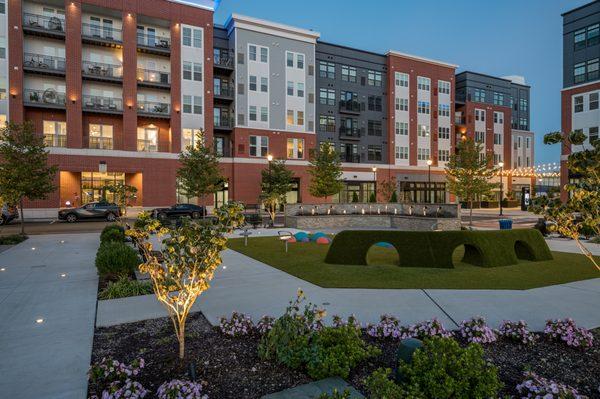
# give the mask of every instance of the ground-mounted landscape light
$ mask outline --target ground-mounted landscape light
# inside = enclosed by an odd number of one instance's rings
[[[32,247],[31,250],[34,251],[36,250],[36,247]]]
[[[288,244],[289,240],[293,237],[293,234],[291,232],[287,231],[279,231],[278,233],[280,240],[282,240],[285,244],[285,251],[287,254],[288,250]]]
[[[44,323],[44,319],[43,318],[39,318],[34,321],[38,324],[40,324]]]
[[[0,267],[0,272],[2,272],[6,271],[6,268],[2,267],[1,269]]]
[[[241,235],[244,237],[244,246],[247,246],[248,242],[248,235],[249,237],[252,233],[248,228],[244,228],[240,234]]]
[[[59,242],[60,244],[64,244],[65,242],[65,240],[60,240]]]
[[[62,278],[66,278],[67,276],[67,274],[65,273],[61,273],[60,276]]]

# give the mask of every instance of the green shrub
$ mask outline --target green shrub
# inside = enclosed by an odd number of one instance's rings
[[[113,242],[109,241],[101,244],[96,256],[95,264],[99,275],[110,280],[115,280],[122,276],[129,276],[140,263],[138,256],[135,250],[121,242]]]
[[[123,227],[115,224],[112,224],[105,227],[100,235],[100,239],[101,243],[109,241],[116,242],[121,242],[121,243],[125,241],[125,235]]]
[[[341,327],[326,327],[315,333],[308,348],[305,352],[305,360],[308,373],[313,379],[321,379],[334,376],[339,376],[343,378],[347,378],[352,368],[356,366],[365,359],[378,356],[381,352],[378,348],[368,345],[361,339],[359,331],[352,326],[343,326]]]
[[[320,395],[318,399],[349,399],[351,398],[351,394],[349,390],[347,389],[341,392],[336,389],[331,393],[324,393]]]
[[[371,193],[369,197],[369,201],[370,203],[374,203],[378,201],[376,201],[376,197],[375,193]]]
[[[15,245],[20,243],[24,241],[28,238],[28,236],[20,234],[12,234],[14,235],[9,235],[0,237],[0,245]]]
[[[479,344],[470,344],[465,348],[461,348],[455,340],[450,338],[434,338],[424,341],[424,346],[416,351],[410,364],[400,363],[399,368],[400,372],[405,380],[406,389],[411,393],[421,395],[426,398],[447,399],[458,399],[487,398],[496,397],[502,386],[498,376],[497,368],[486,361],[483,356],[483,350]]]
[[[596,244],[600,244],[600,236],[597,236],[593,238],[590,241],[590,243]]]
[[[149,294],[153,293],[152,283],[148,281],[143,282],[129,279],[128,277],[122,276],[115,282],[109,282],[106,288],[99,292],[99,299],[112,299]]]
[[[416,395],[410,395],[406,392],[389,377],[393,372],[389,369],[379,368],[364,380],[365,387],[368,393],[370,399],[426,399]]]

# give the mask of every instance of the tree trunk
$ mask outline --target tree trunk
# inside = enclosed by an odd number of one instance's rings
[[[21,216],[21,235],[25,235],[24,217],[23,206],[23,198],[20,198],[19,203],[20,212]]]
[[[472,226],[472,216],[473,204],[473,200],[471,200],[469,201],[470,205],[469,220],[469,226]]]
[[[185,356],[185,326],[183,322],[179,327],[179,333],[178,337],[179,345],[179,356],[180,360],[183,360]]]

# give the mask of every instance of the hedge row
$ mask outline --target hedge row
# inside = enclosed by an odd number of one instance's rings
[[[452,255],[455,249],[461,245],[465,246],[464,262],[484,267],[494,267],[517,264],[519,259],[525,259],[533,261],[541,261],[553,259],[551,252],[541,234],[538,230],[530,229],[520,229],[516,230],[480,231],[456,231],[428,232],[350,230],[341,232],[335,235],[324,262],[334,264],[367,265],[367,253],[371,246],[379,242],[386,242],[392,244],[399,253],[400,266],[411,267],[422,267],[453,268]]]
[[[125,241],[125,231],[123,227],[119,225],[115,224],[110,224],[105,227],[101,233],[100,238],[101,244],[109,241],[114,242],[121,242],[121,243]]]

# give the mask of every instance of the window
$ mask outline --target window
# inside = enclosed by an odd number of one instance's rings
[[[396,146],[396,159],[403,159],[407,160],[408,158],[408,147],[406,146]]]
[[[443,162],[448,162],[449,160],[450,155],[450,151],[446,149],[441,149],[439,150],[438,151],[438,161]]]
[[[303,96],[304,98],[304,83],[297,83],[297,96],[302,98]]]
[[[590,93],[589,98],[589,110],[594,110],[598,109],[599,101],[599,93],[597,92],[593,93]]]
[[[519,101],[519,110],[525,112],[528,110],[528,100],[524,98],[520,98]]]
[[[45,145],[49,147],[66,147],[66,141],[67,137],[66,128],[66,122],[54,121],[43,121],[43,132]]]
[[[574,83],[581,83],[585,81],[585,72],[586,70],[585,63],[579,63],[574,65]]]
[[[439,116],[448,117],[450,116],[450,105],[446,104],[440,104],[439,107],[438,112]]]
[[[521,167],[522,165],[522,159],[520,155],[517,158],[517,167]]]
[[[250,45],[249,48],[249,60],[254,61],[256,61],[257,57],[257,47],[254,45]]]
[[[396,134],[401,135],[408,135],[408,123],[406,122],[396,122],[395,125],[395,130]]]
[[[475,109],[475,120],[478,121],[485,121],[485,110]]]
[[[576,113],[583,112],[583,96],[578,96],[574,97],[574,112]]]
[[[304,112],[302,111],[297,111],[297,119],[296,124],[299,126],[304,126]]]
[[[420,160],[425,161],[430,159],[430,149],[428,148],[417,148],[417,159]]]
[[[200,96],[193,96],[193,113],[196,114],[202,114],[202,97]]]
[[[395,75],[395,85],[401,87],[408,87],[409,83],[409,75],[405,73],[396,72]]]
[[[368,80],[367,78],[368,85],[372,86],[381,87],[382,85],[382,73],[378,71],[376,71],[368,70]]]
[[[6,38],[4,37],[0,37],[0,59],[6,59]]]
[[[0,0],[0,14],[5,14],[6,12],[6,7],[5,0]]]
[[[430,89],[430,82],[431,82],[430,78],[418,76],[417,81],[417,88],[420,90],[429,91]]]
[[[590,127],[589,130],[588,139],[590,143],[592,143],[599,138],[599,130],[598,126],[594,127]]]
[[[528,130],[528,119],[526,118],[519,118],[519,129],[522,130]]]
[[[497,145],[502,145],[502,134],[498,133],[494,133],[494,144]]]
[[[193,29],[193,47],[198,48],[202,48],[202,30],[200,29]]]
[[[137,132],[137,150],[140,151],[150,152],[154,152],[158,151],[158,128],[150,128],[138,127]]]
[[[183,95],[183,113],[192,114],[202,114],[202,96],[197,96]]]
[[[504,113],[500,112],[494,112],[494,123],[499,124],[503,124],[504,120]]]
[[[91,124],[89,126],[89,148],[96,149],[113,149],[113,125]]]
[[[265,77],[261,77],[261,92],[265,92],[264,93],[268,92],[268,78]]]
[[[182,66],[183,64],[183,79],[186,80],[192,80],[192,63],[187,61],[183,61]]]
[[[193,80],[196,81],[202,81],[202,64],[200,63],[194,63],[193,66]]]
[[[450,128],[448,127],[438,127],[438,138],[441,139],[450,139]]]
[[[587,80],[589,81],[598,79],[599,75],[599,60],[600,59],[597,58],[590,60],[587,61]]]
[[[253,75],[250,75],[249,78],[249,90],[252,91],[257,91],[257,77]]]
[[[357,79],[357,72],[355,67],[348,66],[346,65],[342,65],[341,68],[341,77],[342,81],[344,81],[356,83]]]
[[[224,137],[220,137],[216,136],[218,137],[214,137],[214,144],[213,142],[215,155],[222,157],[225,155],[225,139]]]
[[[438,90],[440,94],[450,94],[450,82],[440,80],[439,82],[438,80]]]
[[[335,64],[330,62],[323,61],[319,61],[319,75],[321,78],[334,79],[335,79]]]
[[[304,139],[290,138],[287,141],[287,159],[302,159],[304,152]]]
[[[485,143],[485,132],[479,131],[475,131],[475,142],[478,143]]]
[[[371,161],[381,161],[382,159],[382,146],[378,145],[368,145],[368,160]]]
[[[418,137],[429,137],[430,133],[430,127],[429,125],[425,125],[419,124],[418,126],[417,133]]]
[[[531,139],[530,137],[526,137],[525,141],[526,145],[526,147],[524,148],[529,149],[531,144]]]
[[[494,92],[493,95],[493,103],[496,105],[504,105],[504,94],[496,92]]]
[[[188,95],[183,95],[183,113],[191,114],[192,112],[192,96]]]
[[[266,136],[250,136],[249,155],[255,157],[263,157],[267,156],[268,152],[269,138]]]
[[[197,147],[201,144],[203,139],[202,136],[202,129],[197,129],[183,128],[182,131],[182,149],[184,150],[190,147]]]
[[[382,121],[368,120],[368,135],[373,136],[382,136]]]
[[[262,107],[261,105],[260,112],[260,121],[263,122],[268,122],[268,107]]]
[[[486,95],[485,90],[481,89],[474,89],[473,93],[474,95],[474,102],[485,102]]]
[[[582,49],[586,47],[586,32],[585,28],[580,30],[574,32],[574,50],[578,50]]]
[[[382,110],[382,98],[378,96],[369,96],[368,99],[368,110],[371,111],[377,111],[381,112]]]
[[[302,54],[296,54],[296,64],[298,69],[304,69],[304,55]]]
[[[294,82],[290,81],[288,81],[287,84],[287,95],[289,96],[293,96],[294,94]]]
[[[430,112],[430,103],[426,101],[418,101],[418,107],[417,109],[418,113],[425,114],[429,114]]]
[[[188,27],[183,27],[182,30],[182,40],[183,46],[186,46],[191,47],[192,43],[192,29]]]
[[[260,61],[264,63],[267,63],[268,61],[268,48],[264,47],[260,47]]]
[[[520,149],[522,148],[522,136],[518,136],[517,139],[517,148]]]
[[[320,94],[319,100],[320,104],[334,106],[336,101],[335,90],[333,89],[327,89],[321,88],[320,91],[319,96]]]
[[[294,65],[294,53],[290,52],[286,52],[286,63],[287,67],[293,67]]]
[[[294,111],[292,110],[287,110],[286,117],[286,124],[289,125],[294,125]]]
[[[335,132],[335,118],[334,116],[326,115],[320,115],[319,118],[319,130],[327,132]]]
[[[396,110],[404,111],[408,111],[408,99],[400,98],[396,98],[395,101]]]
[[[258,107],[250,105],[252,106],[249,106],[249,120],[252,121],[257,121],[257,108]]]

